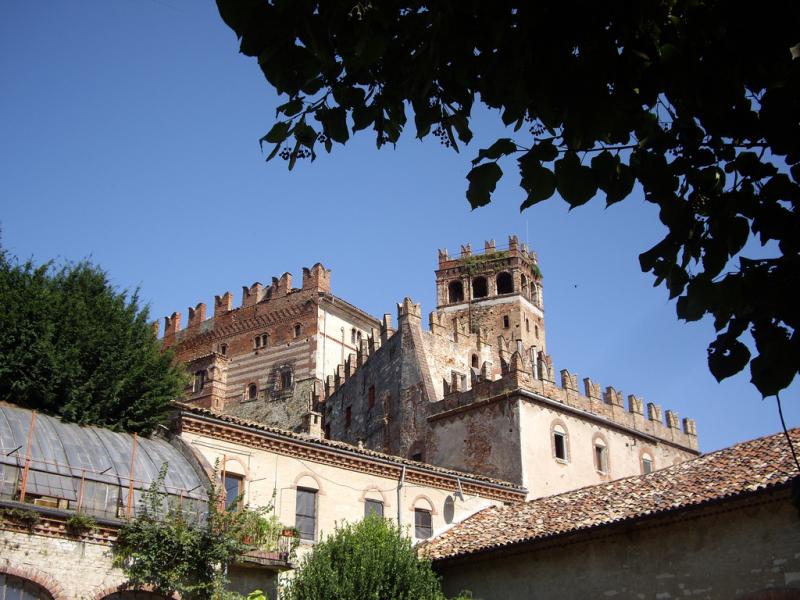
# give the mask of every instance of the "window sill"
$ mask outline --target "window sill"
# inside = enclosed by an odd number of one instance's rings
[[[564,465],[568,465],[569,463],[568,459],[561,459],[563,458],[554,457],[555,462]]]

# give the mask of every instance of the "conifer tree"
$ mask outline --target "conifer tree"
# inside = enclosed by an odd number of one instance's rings
[[[160,345],[148,321],[148,308],[140,306],[138,291],[129,292],[115,290],[103,269],[87,261],[57,267],[52,261],[38,266],[31,261],[20,263],[0,247],[0,399],[57,416],[76,423],[97,425],[123,431],[149,433],[165,419],[170,403],[182,393],[186,380],[183,370],[175,363],[171,352],[161,353]]]

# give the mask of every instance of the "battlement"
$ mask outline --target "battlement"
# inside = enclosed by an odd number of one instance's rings
[[[241,305],[237,308],[233,308],[233,294],[229,291],[214,297],[214,310],[211,319],[206,318],[206,304],[202,302],[188,309],[188,322],[186,328],[181,331],[181,312],[175,312],[164,320],[164,344],[175,344],[194,332],[203,332],[212,327],[215,319],[224,317],[230,313],[272,301],[298,292],[307,291],[322,293],[330,293],[330,271],[319,262],[309,268],[304,267],[302,271],[302,288],[292,288],[292,273],[286,272],[279,277],[272,277],[271,282],[267,287],[258,281],[242,288]],[[158,334],[157,322],[153,329]]]
[[[517,235],[509,235],[507,246],[501,246],[498,250],[495,240],[486,240],[484,243],[484,248],[483,252],[473,252],[471,242],[461,246],[458,256],[451,257],[446,248],[438,250],[438,259],[439,269],[451,269],[456,267],[466,259],[479,256],[486,257],[486,259],[501,259],[511,257],[519,257],[534,264],[538,264],[537,254],[530,250],[525,243],[520,244]]]
[[[507,370],[501,377],[491,380],[485,364],[479,372],[473,371],[471,390],[452,390],[443,399],[435,404],[430,418],[436,419],[438,415],[461,408],[466,409],[473,405],[480,405],[504,394],[520,389],[529,391],[573,408],[599,416],[605,420],[665,441],[694,450],[698,450],[696,425],[693,419],[685,418],[681,421],[677,413],[671,410],[662,413],[661,406],[647,402],[645,415],[643,399],[634,395],[628,395],[628,408],[624,408],[623,393],[610,386],[601,392],[601,386],[588,378],[583,379],[584,393],[578,392],[577,375],[566,370],[561,371],[561,387],[535,375],[535,370],[528,355],[515,350],[507,362]]]

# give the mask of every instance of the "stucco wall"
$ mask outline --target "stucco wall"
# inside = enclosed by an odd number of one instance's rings
[[[694,457],[691,453],[660,441],[656,442],[639,435],[624,432],[565,410],[561,410],[532,401],[525,400],[520,403],[522,470],[524,477],[522,484],[529,489],[529,498],[540,497],[643,473],[641,459],[645,452],[653,459],[654,469],[660,469]],[[558,422],[567,432],[568,460],[563,462],[554,456],[552,428]],[[605,444],[607,455],[607,472],[600,472],[596,467],[594,449],[597,439]]]
[[[218,461],[228,471],[245,477],[245,502],[254,507],[266,506],[274,497],[275,513],[283,524],[290,526],[295,525],[296,507],[296,491],[298,487],[318,490],[316,536],[317,540],[333,532],[336,523],[345,520],[352,522],[363,519],[366,499],[381,500],[384,504],[384,516],[396,523],[398,518],[398,480],[315,461],[312,456],[299,458],[261,449],[219,440],[194,433],[185,433],[181,436],[212,465]],[[452,515],[445,504],[454,495],[455,487],[434,487],[407,482],[401,487],[399,516],[401,525],[413,535],[414,508],[431,510],[434,535],[480,510],[499,502],[466,493],[463,500],[454,500]],[[300,555],[312,546],[311,542],[302,542]]]
[[[436,567],[443,576],[445,591],[449,597],[464,589],[472,590],[475,598],[483,600],[573,598],[655,599],[700,598],[707,599],[772,598],[757,592],[770,588],[792,588],[800,598],[800,520],[785,491],[770,494],[756,501],[739,501],[692,512],[692,518],[663,518],[650,525],[618,527],[614,531],[585,534],[569,543],[542,545],[523,553]]]

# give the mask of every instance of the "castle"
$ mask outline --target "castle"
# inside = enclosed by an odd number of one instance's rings
[[[186,511],[202,513],[208,487],[219,484],[226,506],[272,507],[279,524],[297,529],[265,544],[250,543],[247,553],[226,567],[229,590],[245,594],[259,588],[275,599],[300,558],[341,524],[375,513],[399,526],[432,562],[449,597],[467,588],[483,599],[616,597],[623,598],[795,598],[800,587],[800,525],[795,505],[800,480],[787,437],[800,444],[800,429],[765,437],[699,456],[695,423],[638,397],[584,379],[581,393],[577,375],[562,369],[557,380],[546,345],[542,278],[536,255],[512,236],[504,249],[488,241],[480,255],[463,245],[457,258],[440,249],[436,275],[437,305],[423,329],[421,308],[407,297],[398,307],[396,327],[389,314],[378,320],[331,293],[329,271],[319,264],[303,271],[302,287],[293,289],[290,274],[243,288],[242,305],[234,310],[230,292],[216,298],[213,317],[206,320],[203,302],[190,309],[188,326],[181,330],[178,312],[167,318],[163,341],[187,366],[192,377],[183,402],[175,403],[172,421],[149,439],[95,427],[82,427],[0,401],[0,596],[47,600],[165,600],[157,591],[132,588],[111,553],[121,525],[141,512],[141,499],[167,463],[164,493]],[[96,526],[75,530],[75,515],[94,518]]]
[[[172,348],[194,377],[186,398],[190,404],[317,437],[343,441],[396,456],[508,481],[525,487],[532,498],[652,471],[699,455],[695,423],[670,411],[630,394],[626,407],[622,393],[612,387],[602,388],[587,377],[581,394],[575,374],[563,369],[557,385],[551,357],[547,354],[542,275],[536,254],[512,235],[504,249],[487,240],[482,253],[474,252],[467,243],[456,257],[441,249],[436,274],[437,306],[423,329],[420,306],[407,298],[397,306],[397,328],[388,313],[379,320],[330,293],[330,272],[319,263],[303,272],[302,288],[292,288],[288,272],[265,288],[259,283],[243,288],[242,305],[233,310],[231,292],[216,297],[214,316],[206,320],[204,303],[189,309],[189,326],[180,331],[180,313],[165,318],[164,348]]]

